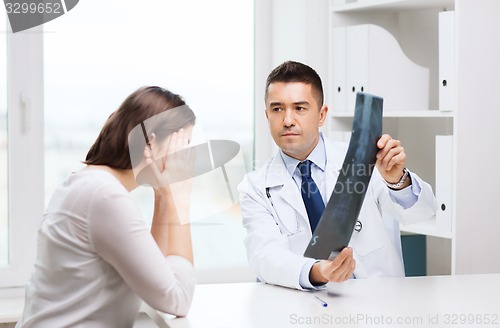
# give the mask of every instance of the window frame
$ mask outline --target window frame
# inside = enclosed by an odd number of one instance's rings
[[[12,33],[9,27],[7,33],[7,106],[8,120],[7,124],[8,134],[8,203],[9,245],[8,249],[9,261],[7,265],[0,267],[0,288],[24,286],[29,278],[36,255],[37,229],[42,218],[44,206],[44,156],[43,152],[44,144],[43,124],[44,120],[43,111],[44,102],[43,97],[43,27],[39,26],[22,32]]]

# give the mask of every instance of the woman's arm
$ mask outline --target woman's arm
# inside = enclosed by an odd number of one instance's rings
[[[189,221],[189,201],[191,190],[191,183],[192,171],[194,160],[192,152],[188,149],[189,139],[183,128],[170,136],[166,142],[166,155],[161,163],[161,180],[158,185],[154,188],[154,211],[151,232],[156,242],[165,256],[170,255],[178,255],[187,259],[193,264],[192,246]]]
[[[189,218],[189,202],[188,197],[181,196],[174,198],[172,194],[172,189],[168,188],[155,189],[154,210],[151,232],[160,249],[165,256],[172,255],[178,255],[183,257],[193,263],[192,243],[191,239],[190,226],[188,222],[182,222],[180,218]]]
[[[89,215],[89,236],[97,254],[113,267],[130,287],[146,302],[154,308],[158,310],[180,316],[186,315],[191,303],[195,286],[194,270],[193,265],[186,256],[169,254],[167,257],[158,246],[141,216],[139,208],[133,199],[122,190],[96,191]],[[167,238],[170,231],[166,225],[159,230],[162,233],[167,233]]]

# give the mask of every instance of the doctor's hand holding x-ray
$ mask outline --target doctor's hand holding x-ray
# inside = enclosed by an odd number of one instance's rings
[[[401,180],[405,173],[404,169],[406,156],[405,151],[399,140],[393,139],[388,134],[384,134],[377,142],[377,146],[380,150],[377,154],[377,158],[376,165],[378,169],[385,181],[392,185],[396,184]],[[411,185],[411,178],[409,177],[396,189],[402,189]]]
[[[256,171],[247,174],[239,186],[241,214],[247,233],[245,244],[250,265],[259,280],[268,283],[299,289],[315,289],[329,282],[341,282],[353,277],[359,278],[376,277],[404,277],[404,272],[399,227],[399,223],[408,224],[427,219],[433,216],[436,210],[435,198],[430,186],[416,175],[405,168],[406,153],[400,142],[385,134],[377,142],[378,149],[376,167],[371,177],[359,216],[363,228],[353,232],[350,243],[334,260],[320,260],[303,257],[304,252],[311,239],[313,224],[307,212],[301,184],[303,175],[298,166],[304,160],[310,160],[310,176],[315,183],[325,206],[333,190],[347,150],[347,145],[329,142],[319,130],[327,119],[328,107],[323,104],[323,91],[321,79],[313,69],[306,65],[295,62],[285,62],[274,69],[268,76],[265,93],[265,113],[271,135],[279,149],[278,153]]]
[[[404,174],[406,154],[399,140],[392,139],[390,135],[385,134],[377,141],[377,146],[380,150],[377,154],[377,158],[376,165],[383,178],[391,184],[395,184],[400,181]],[[355,268],[355,261],[352,256],[352,249],[347,247],[333,260],[321,260],[315,263],[311,269],[309,279],[313,285],[321,285],[330,282],[341,282],[351,278]],[[411,179],[405,179],[404,183],[401,185],[400,189],[407,187],[411,184]]]

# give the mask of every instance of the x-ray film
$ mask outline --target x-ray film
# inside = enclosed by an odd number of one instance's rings
[[[344,248],[348,245],[360,212],[361,208],[372,173],[375,168],[377,149],[376,144],[382,133],[382,116],[383,98],[363,93],[358,93],[356,98],[355,113],[353,122],[352,133],[347,153],[345,158],[334,189],[306,250],[303,256],[319,259],[332,259]]]

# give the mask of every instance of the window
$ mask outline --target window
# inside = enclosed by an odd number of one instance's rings
[[[121,0],[95,1],[82,1],[62,18],[45,24],[44,44],[45,108],[45,194],[47,203],[54,190],[70,172],[82,168],[81,163],[109,114],[116,109],[129,93],[144,85],[159,85],[181,95],[195,112],[206,137],[212,139],[231,139],[241,145],[247,168],[250,169],[253,158],[253,1],[214,0],[158,1],[125,1]],[[220,269],[247,267],[239,208],[236,206],[211,217],[207,218],[192,227],[196,267],[199,272],[214,272]],[[142,187],[132,193],[143,209],[145,218],[152,216],[152,191]],[[201,280],[210,280],[205,274]]]

